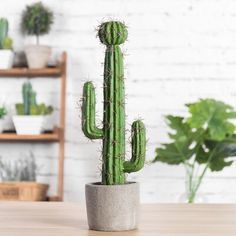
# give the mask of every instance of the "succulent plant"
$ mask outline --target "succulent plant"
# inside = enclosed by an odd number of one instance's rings
[[[136,120],[132,125],[131,135],[132,139],[131,143],[132,147],[132,157],[130,161],[125,161],[125,99],[124,80],[123,55],[119,46],[120,44],[124,43],[127,38],[128,34],[126,27],[122,22],[112,21],[101,24],[98,31],[98,35],[102,43],[106,45],[104,72],[104,92],[103,90],[104,98],[103,128],[97,128],[95,118],[96,114],[95,107],[96,102],[95,97],[95,90],[91,81],[84,84],[83,93],[82,118],[82,128],[85,135],[86,136],[91,139],[103,139],[102,162],[102,184],[107,185],[122,184],[126,184],[125,173],[129,173],[139,171],[144,166],[146,147],[145,126],[141,120]]]
[[[42,103],[38,105],[36,104],[37,105],[32,105],[31,107],[30,114],[33,115],[48,115],[52,113],[53,111],[53,107],[51,106],[47,106],[43,103]]]
[[[6,37],[3,41],[3,49],[12,49],[13,41],[10,37]]]
[[[37,39],[37,44],[39,44],[39,36],[45,34],[47,34],[50,30],[51,25],[53,22],[53,14],[50,9],[44,6],[41,2],[38,2],[31,5],[27,6],[24,12],[23,13],[22,20],[21,24],[23,33],[25,33],[29,35],[35,35]]]
[[[51,106],[47,106],[43,103],[39,104],[37,104],[36,97],[37,95],[35,91],[33,90],[32,85],[30,82],[25,82],[22,87],[22,91],[23,103],[17,103],[15,107],[18,115],[47,115],[52,113],[53,111],[53,107]]]
[[[3,18],[0,18],[0,49],[12,49],[12,45],[13,43],[12,39],[9,37],[8,36],[8,29],[9,25],[7,19]]]
[[[5,106],[1,106],[3,107],[0,107],[0,119],[2,119],[6,116],[7,112],[7,108],[6,110]]]

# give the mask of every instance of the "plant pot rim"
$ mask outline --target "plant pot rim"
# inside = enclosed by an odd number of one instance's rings
[[[104,185],[100,183],[102,182],[96,182],[88,183],[84,186],[89,187],[104,188],[118,188],[116,187],[123,188],[121,187],[125,188],[129,186],[138,185],[139,185],[139,182],[127,181],[129,182],[127,182],[124,184],[108,185]]]

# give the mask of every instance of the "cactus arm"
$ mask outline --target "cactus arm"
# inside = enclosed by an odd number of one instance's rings
[[[132,123],[132,157],[130,161],[125,161],[124,164],[124,172],[129,173],[139,171],[144,165],[145,158],[146,144],[146,136],[145,127],[142,121],[138,120]]]
[[[88,82],[84,84],[83,93],[82,115],[82,129],[86,137],[87,137],[91,139],[98,139],[103,138],[103,130],[96,127],[96,123],[95,120],[96,116],[95,111],[95,102],[96,104],[95,97],[95,90],[93,84],[90,82]]]

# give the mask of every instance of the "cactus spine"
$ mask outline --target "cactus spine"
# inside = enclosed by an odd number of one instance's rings
[[[132,139],[131,143],[132,147],[132,157],[130,161],[125,161],[125,102],[124,79],[123,56],[119,45],[126,41],[128,33],[125,25],[120,22],[112,21],[103,23],[100,27],[98,33],[101,42],[106,45],[104,72],[104,93],[104,103],[103,128],[101,129],[96,126],[95,115],[95,104],[96,106],[95,90],[93,85],[90,81],[84,84],[83,93],[82,118],[82,128],[85,135],[91,139],[103,139],[103,149],[102,154],[103,158],[102,171],[102,185],[125,184],[125,173],[129,173],[137,171],[143,167],[145,159],[146,144],[145,127],[142,121],[138,120],[133,123],[131,133]]]

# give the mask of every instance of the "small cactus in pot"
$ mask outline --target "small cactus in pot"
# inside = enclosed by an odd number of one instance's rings
[[[123,23],[116,21],[102,23],[98,31],[98,35],[101,42],[106,45],[106,50],[105,54],[103,92],[104,97],[103,128],[96,127],[95,112],[96,101],[95,96],[95,90],[91,81],[84,84],[83,93],[82,116],[82,128],[85,135],[91,139],[102,139],[103,143],[102,158],[102,180],[100,184],[90,184],[86,185],[86,198],[89,226],[91,229],[108,231],[116,231],[132,229],[137,227],[136,216],[136,208],[138,204],[139,193],[137,183],[132,183],[126,182],[125,174],[138,171],[144,166],[146,147],[146,143],[145,126],[141,120],[134,121],[132,125],[131,136],[132,156],[130,160],[125,160],[125,99],[124,80],[123,55],[119,45],[126,41],[128,34],[126,26]],[[128,206],[130,206],[120,215],[113,209],[118,206],[122,209]],[[99,221],[99,215],[106,215],[106,219]],[[98,205],[105,205],[102,208]],[[97,204],[92,204],[93,200]],[[106,204],[103,199],[106,199]],[[124,215],[128,216],[122,218]]]
[[[43,103],[39,104],[38,105],[36,97],[37,95],[35,91],[34,91],[31,83],[29,82],[25,82],[22,87],[22,93],[23,103],[17,103],[15,106],[17,115],[13,116],[13,120],[16,130],[17,134],[39,134],[44,131],[45,120],[46,118],[45,117],[53,112],[53,107],[51,106],[47,106]]]
[[[13,55],[12,46],[13,42],[11,38],[8,35],[9,24],[7,19],[5,18],[0,18],[0,59],[1,57],[0,64],[0,69],[8,69],[12,67],[14,54]]]

